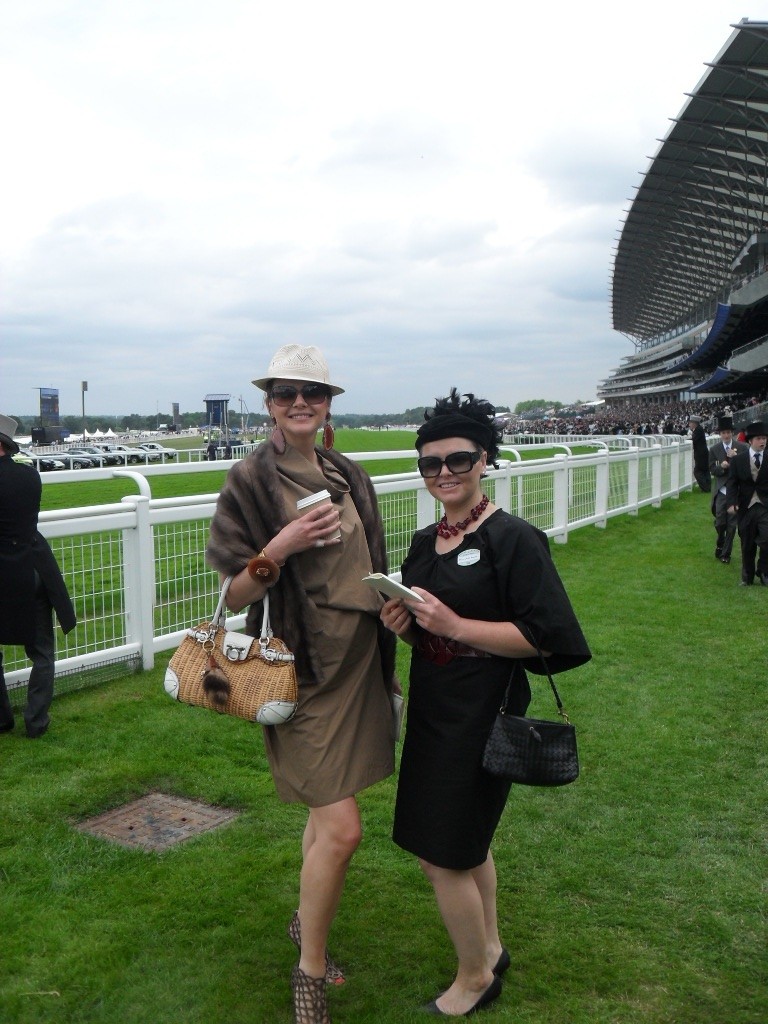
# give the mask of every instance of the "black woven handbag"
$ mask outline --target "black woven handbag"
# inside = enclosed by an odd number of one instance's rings
[[[569,721],[546,661],[535,641],[531,639],[544,666],[562,721],[540,720],[505,714],[509,696],[509,684],[504,699],[487,741],[483,758],[483,768],[490,774],[519,784],[539,786],[561,786],[573,781],[580,775],[575,728]]]

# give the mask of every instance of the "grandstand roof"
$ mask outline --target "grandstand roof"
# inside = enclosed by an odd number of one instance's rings
[[[613,327],[638,342],[649,341],[687,322],[692,313],[726,292],[741,254],[752,236],[765,231],[768,220],[766,174],[768,163],[768,22],[752,22],[745,18],[740,22],[687,101],[658,149],[627,213],[615,255],[613,275]]]

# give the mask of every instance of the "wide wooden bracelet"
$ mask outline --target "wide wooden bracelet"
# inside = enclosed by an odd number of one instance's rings
[[[268,587],[272,586],[278,581],[281,572],[280,567],[277,562],[265,555],[263,551],[261,553],[250,560],[247,565],[247,570],[251,578],[255,581],[264,584]]]

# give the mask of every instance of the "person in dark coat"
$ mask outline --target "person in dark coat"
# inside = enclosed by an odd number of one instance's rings
[[[711,490],[711,480],[709,464],[709,451],[707,445],[706,434],[702,425],[702,418],[693,414],[689,419],[693,449],[693,475],[700,489],[708,494]]]
[[[736,514],[742,552],[742,565],[741,586],[752,586],[756,575],[762,586],[768,586],[768,468],[765,464],[765,450],[768,439],[768,425],[762,422],[753,422],[746,427],[745,434],[749,446],[736,454],[731,460],[726,486],[728,512]]]
[[[731,460],[738,451],[747,447],[743,442],[733,440],[733,422],[731,416],[719,416],[718,421],[718,429],[721,439],[709,449],[709,467],[711,476],[715,482],[715,492],[713,496],[711,508],[717,533],[715,557],[725,564],[730,564],[733,544],[737,528],[736,514],[728,512],[727,505],[726,483]]]
[[[735,513],[741,547],[741,587],[752,587],[756,576],[764,587],[768,587],[768,468],[765,464],[765,447],[768,440],[768,425],[756,421],[745,428],[744,434],[749,443],[748,447],[734,456],[731,462],[725,487],[729,513]],[[757,568],[754,562],[757,555]]]
[[[22,645],[32,664],[24,713],[27,737],[41,737],[49,727],[49,710],[53,697],[55,662],[55,648],[52,611],[55,610],[63,631],[68,634],[76,624],[76,616],[61,572],[49,544],[37,529],[42,487],[38,471],[33,467],[15,462],[12,457],[20,449],[14,439],[18,423],[11,418],[0,414],[0,644]],[[14,729],[15,722],[3,674],[2,653],[0,649],[0,733]]]

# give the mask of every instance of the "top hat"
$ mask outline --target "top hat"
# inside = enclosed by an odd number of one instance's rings
[[[19,446],[13,439],[19,423],[9,416],[0,415],[0,441],[6,450],[15,455],[19,450]]]
[[[733,428],[733,420],[731,416],[727,416],[723,415],[718,417],[717,426],[718,431],[723,431],[727,430],[731,431]]]
[[[702,416],[697,415],[693,414],[688,417],[688,422],[694,422],[699,424],[703,422]]]
[[[748,440],[758,436],[768,436],[768,425],[761,421],[757,421],[747,425],[745,429],[745,435]]]
[[[255,386],[266,391],[269,382],[277,378],[284,378],[319,383],[328,387],[332,395],[344,394],[344,389],[331,383],[327,364],[320,350],[314,346],[302,346],[295,344],[289,344],[280,348],[273,356],[265,376],[252,380]]]

